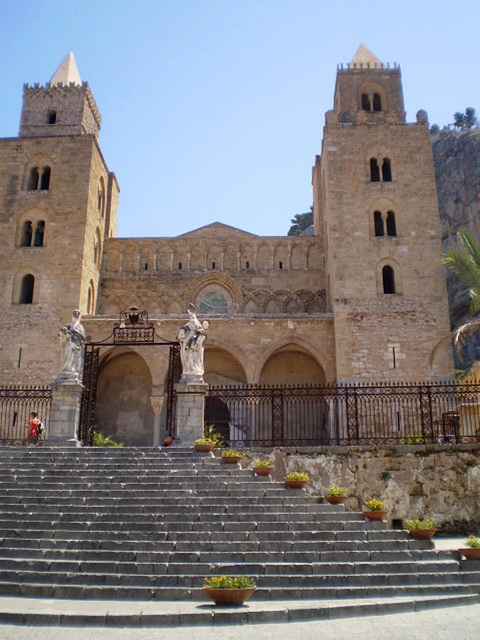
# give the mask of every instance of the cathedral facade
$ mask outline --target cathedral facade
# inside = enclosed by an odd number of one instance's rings
[[[349,65],[338,67],[333,108],[326,113],[322,147],[312,170],[314,210],[313,234],[296,237],[259,236],[216,222],[176,237],[144,238],[116,238],[119,187],[115,175],[107,167],[98,142],[101,118],[90,88],[81,81],[72,53],[67,56],[47,86],[25,85],[19,137],[1,140],[0,188],[1,196],[1,380],[3,384],[53,384],[60,367],[58,330],[78,307],[90,341],[106,339],[122,312],[131,307],[146,310],[158,336],[173,342],[190,302],[196,305],[199,318],[210,320],[205,356],[205,381],[210,384],[288,384],[372,381],[410,381],[443,379],[453,374],[445,277],[441,261],[441,235],[427,113],[419,110],[414,124],[405,121],[400,68],[384,64],[362,45]],[[102,350],[97,389],[98,427],[131,444],[151,444],[154,413],[163,404],[168,367],[167,349],[116,345]]]

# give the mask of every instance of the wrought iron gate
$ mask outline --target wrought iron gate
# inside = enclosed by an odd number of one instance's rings
[[[95,423],[95,413],[101,347],[122,346],[158,346],[169,347],[169,365],[167,381],[167,413],[166,432],[174,438],[176,434],[176,404],[174,390],[175,383],[179,381],[181,374],[180,351],[178,342],[168,341],[156,335],[154,324],[148,320],[148,315],[146,311],[141,312],[135,308],[131,308],[120,314],[120,321],[114,325],[112,333],[102,341],[86,343],[84,354],[83,382],[84,390],[82,395],[80,420],[78,437],[84,446],[91,446],[93,442]]]

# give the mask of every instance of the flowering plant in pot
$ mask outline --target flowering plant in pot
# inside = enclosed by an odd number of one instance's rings
[[[197,451],[211,451],[215,448],[220,447],[224,445],[224,441],[221,435],[216,432],[213,425],[205,425],[203,437],[195,440],[194,447]]]
[[[218,605],[225,604],[225,605],[242,604],[248,600],[253,594],[256,588],[255,580],[251,577],[241,576],[228,576],[224,574],[220,576],[207,577],[204,579],[203,592]]]
[[[346,488],[334,486],[331,486],[328,490],[328,494],[329,495],[325,496],[326,501],[332,504],[341,504],[345,502],[348,496],[348,492]]]
[[[376,497],[367,500],[364,502],[366,509],[362,512],[366,518],[370,520],[380,521],[384,519],[386,515],[385,506],[385,502]]]
[[[460,548],[459,551],[464,555],[466,559],[471,560],[480,560],[480,539],[474,535],[469,535],[465,542],[467,548]]]
[[[268,458],[264,458],[262,459],[255,459],[252,464],[252,468],[254,473],[258,475],[269,475],[274,471],[274,466],[272,460]]]
[[[221,457],[223,462],[228,463],[236,463],[243,457],[240,451],[231,449],[227,449],[222,451]]]
[[[309,480],[309,476],[308,472],[303,472],[295,471],[287,474],[285,481],[286,486],[290,488],[302,488],[306,485]]]
[[[214,441],[208,438],[202,438],[195,440],[194,446],[195,450],[200,451],[212,451],[215,447],[216,446]]]
[[[411,536],[417,539],[429,539],[433,537],[436,532],[436,528],[434,520],[431,518],[427,518],[423,519],[407,519],[405,523],[410,532]]]

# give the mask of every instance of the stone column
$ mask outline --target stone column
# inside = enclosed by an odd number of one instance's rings
[[[163,441],[161,430],[161,414],[164,402],[164,396],[162,391],[162,395],[152,395],[150,399],[152,408],[154,414],[153,435],[153,447],[158,447]]]
[[[177,401],[177,414],[176,418],[177,424],[177,443],[184,445],[192,445],[196,439],[203,437],[204,429],[204,417],[205,399],[208,389],[208,384],[204,383],[190,384],[182,384],[180,383],[175,385],[175,390]]]
[[[77,376],[70,378],[64,376],[58,378],[53,389],[49,434],[46,444],[50,446],[81,446],[78,437],[78,432],[80,417],[81,400],[84,387]]]

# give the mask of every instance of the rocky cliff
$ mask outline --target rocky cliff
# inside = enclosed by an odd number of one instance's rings
[[[460,229],[480,230],[480,128],[465,131],[447,130],[432,136],[432,142],[440,215],[442,226],[442,239],[444,251],[455,244],[455,234]],[[447,272],[447,284],[452,328],[457,327],[470,318],[468,290],[451,274]],[[480,335],[468,339],[462,352],[463,361],[457,361],[458,366],[465,368],[475,359],[480,360]]]

